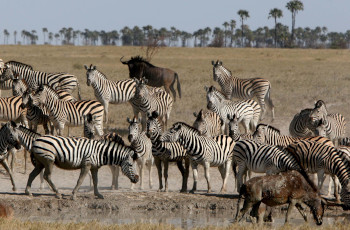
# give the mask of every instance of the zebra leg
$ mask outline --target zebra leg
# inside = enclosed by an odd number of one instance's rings
[[[103,195],[99,193],[97,183],[98,185],[98,168],[91,168],[90,170],[92,175],[94,187],[94,195],[101,199],[104,199]]]
[[[240,192],[240,189],[243,183],[243,177],[245,174],[247,170],[245,166],[239,166],[237,176],[237,184],[236,188],[238,193]]]
[[[140,189],[143,190],[143,183],[144,175],[143,177],[144,173],[144,169],[146,162],[146,160],[144,156],[143,158],[140,162]],[[135,184],[133,183],[132,183],[133,185]]]
[[[85,163],[81,169],[80,175],[76,185],[72,192],[73,195],[72,196],[73,201],[76,197],[76,194],[81,185],[87,174],[91,168],[91,164],[87,164],[86,166]]]
[[[28,152],[25,148],[24,151],[24,161],[25,165],[24,174],[26,174],[27,170],[27,158]]]
[[[168,192],[168,174],[169,162],[170,161],[166,160],[162,162],[164,162],[164,171],[163,175],[164,173],[165,183],[165,192]]]
[[[286,213],[285,220],[285,224],[289,222],[289,216],[293,208],[296,204],[296,201],[293,199],[291,199],[289,203],[288,209]]]
[[[31,186],[33,181],[37,176],[44,168],[44,166],[41,162],[37,161],[36,162],[36,163],[35,167],[29,175],[25,191],[25,195],[26,194],[31,196],[33,194],[30,191]]]
[[[153,156],[152,158],[148,160],[147,165],[149,173],[149,187],[151,190],[153,186],[152,177],[152,167],[154,159]]]
[[[10,151],[10,155],[9,153],[8,158],[11,154],[11,170],[13,173],[14,169],[14,165],[16,160],[16,154],[17,150],[14,148],[13,147]]]
[[[317,173],[318,182],[318,186],[320,193],[321,191],[323,186],[324,180],[325,182],[325,177],[324,170],[319,170]]]
[[[225,193],[227,191],[226,187],[227,181],[229,174],[229,170],[232,162],[231,160],[227,160],[226,163],[221,166],[219,166],[219,170],[221,174],[221,176],[223,180],[223,184],[220,192],[223,193]]]
[[[54,184],[51,179],[51,176],[53,168],[54,162],[48,162],[45,167],[44,175],[44,179],[48,182],[49,185],[56,194],[56,198],[60,199],[61,197],[61,195],[58,190]]]
[[[185,158],[185,174],[183,179],[182,188],[181,190],[185,192],[187,192],[187,186],[189,174],[190,163],[190,159],[189,158]]]
[[[155,161],[155,163],[158,173],[159,183],[159,187],[158,192],[159,192],[163,189],[162,178],[162,170],[161,161],[159,157],[154,157]]]
[[[197,168],[198,164],[196,162],[192,161],[191,162],[193,173],[193,187],[191,191],[190,192],[190,193],[194,193],[197,189],[198,174],[198,170]]]
[[[105,122],[107,129],[108,127],[108,110],[109,102],[107,101],[106,103],[104,100],[103,104],[104,108]]]
[[[208,188],[207,193],[211,193],[210,177],[209,171],[210,169],[210,164],[209,162],[205,162],[204,165],[205,179],[206,177],[207,182],[207,186]]]
[[[115,165],[112,165],[108,167],[110,168],[112,175],[112,181],[111,190],[118,190],[118,186],[119,188],[118,184],[119,170],[119,166]]]
[[[15,191],[16,191],[16,188],[15,183],[13,177],[12,171],[9,166],[7,161],[6,156],[1,163],[1,164],[5,169],[8,173],[10,177],[11,182],[13,187],[12,190]]]
[[[339,179],[336,177],[338,176],[332,175],[332,177],[334,184],[334,195],[336,199],[337,202],[340,203],[339,188]]]
[[[40,173],[40,190],[44,189],[45,185],[44,176],[42,175],[44,175],[42,170]]]
[[[184,192],[183,188],[184,190],[184,183],[185,179],[184,181],[185,173],[185,169],[182,163],[182,160],[176,162],[177,164],[177,166],[181,173],[182,177],[182,187],[180,191],[182,193],[187,191],[185,190]]]

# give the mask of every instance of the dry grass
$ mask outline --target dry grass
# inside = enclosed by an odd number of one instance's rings
[[[330,112],[338,112],[343,114],[348,120],[349,108],[347,101],[350,95],[350,50],[342,50],[258,49],[202,48],[162,48],[152,60],[153,65],[170,68],[178,72],[180,78],[183,98],[175,103],[171,116],[170,124],[177,121],[193,122],[193,112],[206,107],[204,86],[217,85],[212,78],[212,69],[211,60],[221,60],[225,66],[231,70],[233,74],[242,78],[261,77],[268,79],[272,85],[272,98],[276,108],[276,121],[274,125],[286,132],[290,121],[297,112],[304,108],[313,106],[314,100],[323,99],[327,104]],[[124,55],[126,59],[136,55],[142,55],[142,50],[137,47],[83,47],[61,46],[1,46],[1,57],[4,61],[15,60],[30,64],[37,70],[52,72],[58,72],[62,71],[74,74],[78,77],[82,90],[82,97],[94,99],[93,89],[86,85],[85,71],[83,65],[93,64],[111,80],[119,80],[128,78],[128,70],[126,66],[121,64],[119,60]],[[117,128],[120,132],[125,132],[127,127],[126,116],[132,116],[131,106],[127,104],[110,106],[111,128]],[[74,135],[81,135],[81,129],[75,128]]]

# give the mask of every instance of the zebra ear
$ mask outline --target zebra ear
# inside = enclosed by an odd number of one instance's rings
[[[197,117],[197,113],[195,112],[193,113],[194,117]]]
[[[175,123],[173,128],[176,132],[177,131],[182,128],[180,127],[183,126],[179,123],[176,124]]]
[[[96,70],[97,67],[96,66],[92,66],[92,70]]]
[[[126,119],[129,124],[133,123],[133,122],[128,116],[127,119]]]
[[[219,65],[222,65],[223,64],[222,61],[218,61]]]
[[[158,118],[159,115],[157,111],[153,111],[152,114],[152,118]]]
[[[211,65],[215,65],[215,63],[213,59],[211,63],[213,64]]]
[[[15,128],[17,127],[17,125],[14,121],[10,121],[12,127]]]
[[[87,70],[90,68],[85,64],[84,63],[84,68]]]

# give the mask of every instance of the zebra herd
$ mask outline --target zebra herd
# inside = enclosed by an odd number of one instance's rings
[[[212,190],[209,171],[209,167],[217,167],[222,179],[221,191],[225,193],[231,168],[237,179],[236,187],[238,193],[250,172],[272,174],[295,169],[300,172],[317,173],[318,189],[322,187],[326,174],[331,176],[335,182],[335,197],[342,200],[344,209],[350,209],[350,147],[343,146],[349,144],[349,138],[345,137],[345,119],[341,114],[329,113],[324,101],[318,100],[313,108],[304,109],[293,117],[289,127],[290,136],[282,135],[278,129],[272,126],[260,123],[265,117],[269,107],[273,121],[275,117],[274,107],[271,97],[271,83],[263,78],[241,79],[234,77],[221,61],[212,61],[213,69],[213,79],[219,84],[221,91],[212,86],[205,87],[207,103],[205,108],[194,114],[196,118],[192,126],[182,121],[174,123],[168,131],[167,127],[174,102],[170,94],[161,88],[149,86],[147,78],[133,78],[116,81],[110,80],[93,65],[85,65],[87,85],[92,87],[96,100],[81,100],[79,85],[76,77],[67,73],[47,73],[35,70],[29,65],[14,61],[9,61],[1,65],[0,87],[4,90],[12,86],[14,97],[0,97],[0,120],[20,122],[21,126],[13,122],[3,125],[0,131],[0,159],[5,168],[9,168],[7,164],[7,151],[14,147],[19,148],[18,142],[31,153],[31,158],[34,168],[28,178],[26,193],[30,195],[31,182],[44,170],[43,177],[59,198],[61,195],[51,179],[51,173],[54,165],[64,169],[80,169],[81,173],[73,192],[74,198],[86,175],[91,172],[94,188],[94,195],[103,198],[98,189],[98,169],[104,165],[109,165],[113,174],[112,188],[118,188],[119,166],[132,183],[138,182],[139,178],[136,172],[136,163],[140,169],[140,184],[143,189],[143,171],[146,166],[149,172],[149,187],[152,188],[151,172],[153,163],[157,168],[159,183],[158,191],[168,191],[168,176],[169,162],[176,162],[182,177],[182,186],[180,192],[186,192],[190,165],[193,173],[193,185],[190,192],[196,192],[198,180],[198,165],[203,165],[208,193]],[[109,125],[109,103],[116,104],[127,102],[132,106],[134,119],[126,118],[129,125],[128,146],[118,133],[104,133],[103,124]],[[84,137],[62,137],[65,126],[84,126]],[[36,134],[38,124],[44,125],[45,135]],[[78,87],[79,100],[75,99],[71,94]],[[9,171],[15,190],[15,186],[10,170]],[[340,197],[338,187],[341,187]]]

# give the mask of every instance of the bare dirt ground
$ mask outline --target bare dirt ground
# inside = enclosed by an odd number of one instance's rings
[[[62,199],[56,199],[53,192],[46,186],[44,190],[39,189],[39,177],[35,179],[32,187],[33,197],[23,194],[29,173],[33,167],[30,162],[26,174],[24,174],[23,156],[19,151],[15,172],[15,179],[18,191],[13,192],[9,178],[2,170],[0,176],[0,202],[5,202],[14,208],[16,218],[23,220],[58,222],[83,222],[95,220],[107,224],[142,223],[166,223],[187,229],[194,227],[217,226],[226,226],[232,223],[236,210],[238,196],[234,186],[234,176],[230,175],[227,194],[219,194],[222,182],[217,169],[212,167],[210,173],[213,192],[209,194],[206,193],[206,183],[203,173],[203,168],[199,168],[199,177],[198,191],[194,194],[184,194],[179,192],[181,185],[180,173],[175,165],[170,165],[169,180],[169,192],[157,192],[158,186],[158,178],[155,166],[150,177],[153,179],[153,188],[149,189],[148,182],[149,177],[147,171],[144,180],[144,189],[140,191],[138,183],[134,190],[130,189],[131,182],[122,174],[119,178],[119,190],[110,190],[111,180],[111,175],[108,167],[102,167],[99,172],[99,189],[105,199],[96,199],[90,189],[89,177],[86,178],[79,192],[76,200],[71,200],[71,192],[76,183],[80,171],[68,171],[54,168],[53,181],[63,195]],[[325,224],[331,224],[337,221],[350,220],[349,215],[340,208],[327,209],[325,216]],[[282,225],[284,219],[285,207],[280,207],[275,213],[275,221],[274,226]],[[299,213],[294,209],[292,223],[299,224],[304,223]],[[188,189],[192,187],[192,175],[189,176]],[[313,220],[310,214],[308,219]],[[310,221],[312,226],[314,221]]]

